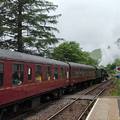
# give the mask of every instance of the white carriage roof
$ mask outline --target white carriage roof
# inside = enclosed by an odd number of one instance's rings
[[[67,63],[55,60],[42,57],[33,55],[26,54],[24,53],[17,52],[13,51],[15,52],[8,50],[0,49],[0,59],[7,59],[20,61],[29,62],[39,63],[52,64],[61,65],[68,66],[68,64]]]

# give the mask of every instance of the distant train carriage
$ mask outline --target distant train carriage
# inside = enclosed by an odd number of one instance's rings
[[[95,74],[96,69],[93,67],[89,65],[80,64],[71,62],[69,62],[70,68],[70,84],[71,86],[75,84],[81,83],[86,81],[95,80],[96,78],[96,72]]]

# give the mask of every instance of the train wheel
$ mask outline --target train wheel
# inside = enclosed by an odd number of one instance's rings
[[[61,98],[63,94],[63,90],[61,89],[60,89],[58,94],[58,98]]]
[[[7,118],[6,112],[7,114],[7,110],[6,109],[2,109],[4,110],[1,110],[0,115],[0,120],[7,120],[7,119],[6,116]]]

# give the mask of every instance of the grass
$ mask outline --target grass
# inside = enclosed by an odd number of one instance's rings
[[[120,79],[114,79],[114,87],[112,88],[111,95],[114,96],[120,96]]]

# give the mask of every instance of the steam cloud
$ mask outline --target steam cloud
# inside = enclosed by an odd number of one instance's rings
[[[105,65],[110,64],[114,62],[116,60],[114,59],[120,58],[120,43],[118,39],[118,42],[114,43],[111,45],[107,47],[104,47],[100,50],[102,50],[102,58],[100,64],[101,65],[107,66]]]

